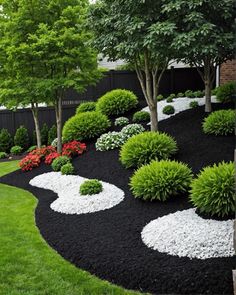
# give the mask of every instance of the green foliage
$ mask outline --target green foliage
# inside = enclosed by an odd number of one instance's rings
[[[57,138],[57,130],[56,125],[54,125],[49,129],[48,136],[48,145],[51,145],[54,139]]]
[[[14,155],[18,155],[22,153],[23,149],[21,146],[14,146],[10,149],[10,153]]]
[[[223,102],[224,103],[233,101],[233,95],[236,95],[236,82],[234,81],[226,83],[225,84],[217,88],[216,98],[219,102]]]
[[[9,152],[10,149],[12,145],[12,138],[10,134],[7,130],[8,129],[1,129],[0,134],[0,151],[3,152],[7,152],[5,153]]]
[[[78,106],[76,110],[76,114],[82,113],[84,112],[88,112],[95,111],[96,109],[96,103],[94,102],[84,102],[82,103]]]
[[[196,98],[200,98],[204,97],[204,92],[199,90],[200,91],[197,91],[193,92],[194,97]]]
[[[185,92],[185,96],[189,98],[194,98],[195,96],[193,91],[191,90],[186,90]]]
[[[4,159],[7,158],[7,153],[5,152],[0,152],[0,159]]]
[[[177,95],[178,98],[186,96],[185,95],[185,94],[181,92],[180,91]]]
[[[165,99],[163,95],[162,96],[161,94],[157,96],[157,100],[158,102],[164,100]]]
[[[235,214],[236,207],[235,198],[236,198],[235,191],[235,167],[233,162],[227,163],[223,162],[217,165],[215,163],[212,167],[206,167],[202,170],[198,176],[192,183],[191,195],[190,198],[192,202],[200,211],[211,215],[226,216],[231,214]]]
[[[167,96],[166,102],[169,103],[173,102],[173,99],[170,95],[168,98]]]
[[[149,122],[150,120],[150,113],[145,111],[137,111],[139,112],[135,112],[132,119],[134,121],[132,122],[138,123],[145,122]]]
[[[189,189],[192,178],[192,173],[186,164],[181,163],[174,161],[167,160],[163,160],[158,162],[156,161],[151,162],[149,165],[143,166],[137,170],[131,178],[130,184],[131,190],[135,198],[139,198],[145,200],[153,200],[166,201],[168,198],[187,192]]]
[[[170,136],[164,133],[159,133],[151,131],[152,132],[144,132],[140,134],[134,136],[129,139],[122,147],[120,153],[120,159],[122,164],[127,168],[134,167],[138,167],[144,164],[150,163],[152,159],[153,160],[157,160],[168,159],[177,152],[177,145],[174,139]]]
[[[49,129],[46,123],[44,123],[40,132],[41,132],[41,144],[43,145],[47,145],[48,141],[48,137]]]
[[[63,175],[72,175],[74,172],[74,168],[72,164],[70,163],[66,163],[68,164],[64,164],[61,168],[60,170],[62,174]]]
[[[60,171],[63,165],[64,166],[66,164],[70,163],[70,159],[66,156],[60,156],[55,159],[53,161],[51,165],[51,166],[54,171]]]
[[[199,105],[197,101],[191,101],[189,104],[190,108],[197,108]]]
[[[26,128],[24,126],[20,126],[16,131],[14,138],[14,143],[17,147],[18,146],[22,147],[23,151],[27,150],[29,146],[30,141],[29,138],[28,132]]]
[[[86,112],[74,116],[69,119],[65,124],[63,128],[63,139],[67,142],[73,140],[83,141],[92,138],[94,138],[99,136],[107,130],[111,125],[111,124],[106,115],[102,114],[99,112]]]
[[[140,133],[145,131],[144,127],[140,124],[134,123],[135,124],[130,124],[124,127],[123,127],[121,131],[122,135],[123,136],[125,141],[129,138]]]
[[[96,142],[95,147],[96,145],[96,150],[101,151],[111,150],[117,148],[119,148],[125,141],[125,139],[121,132],[117,132],[113,131],[114,132],[109,132],[104,134],[100,136]]]
[[[212,89],[211,94],[213,95],[217,95],[217,92],[219,87],[214,87],[216,88]]]
[[[27,151],[28,153],[31,152],[37,148],[37,147],[38,146],[34,145],[30,147],[29,147]]]
[[[135,108],[138,103],[138,100],[135,94],[130,91],[121,89],[115,89],[107,93],[98,99],[97,104],[97,109],[106,115],[110,116],[115,115],[119,115],[123,114],[133,108]]]
[[[234,110],[220,110],[212,113],[206,118],[204,119],[203,124],[203,129],[204,133],[208,134],[221,135],[226,135],[231,134],[234,132],[235,126],[236,114]]]
[[[162,113],[168,115],[176,113],[175,112],[175,108],[171,105],[167,105],[163,108],[162,112],[164,112]]]
[[[127,125],[128,123],[129,125],[129,119],[125,117],[118,117],[120,118],[116,118],[114,124],[116,126],[122,127]]]
[[[97,194],[101,192],[102,192],[103,188],[102,183],[96,179],[90,179],[92,180],[87,180],[83,182],[80,186],[80,194],[83,195],[92,195]]]

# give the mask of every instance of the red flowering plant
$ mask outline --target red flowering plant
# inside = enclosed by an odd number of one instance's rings
[[[45,157],[45,164],[50,165],[53,161],[55,159],[61,155],[59,154],[61,153],[53,152],[49,154]]]
[[[62,155],[70,157],[77,155],[79,155],[83,153],[86,149],[86,145],[85,144],[75,140],[64,144],[63,143]]]
[[[31,171],[34,167],[38,167],[40,163],[40,159],[39,155],[33,155],[29,154],[20,161],[19,165],[23,172],[24,171]]]
[[[47,147],[38,148],[29,153],[29,155],[37,155],[41,158],[39,159],[45,159],[47,155],[49,155],[51,153],[56,152],[56,151],[55,147],[51,146],[45,146]]]

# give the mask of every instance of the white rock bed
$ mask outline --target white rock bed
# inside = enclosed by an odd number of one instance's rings
[[[170,118],[170,117],[175,115],[190,108],[189,104],[190,104],[191,101],[197,101],[199,104],[199,106],[205,105],[205,97],[201,98],[191,98],[184,97],[180,98],[175,98],[172,103],[167,103],[166,100],[161,100],[163,101],[158,102],[158,121],[161,121]],[[162,113],[163,108],[167,105],[172,105],[175,109],[175,113],[173,114],[167,115]],[[213,103],[217,103],[219,101],[217,101],[215,96],[212,96],[211,100]],[[150,112],[148,107],[146,107],[141,110],[145,111]]]
[[[233,239],[233,220],[219,221],[208,219],[203,219],[195,213],[195,209],[189,209],[187,210],[179,211],[156,219],[147,224],[143,229],[141,235],[142,240],[146,246],[160,252],[169,254],[174,256],[203,259],[222,257],[229,257],[234,256]]]
[[[121,202],[124,198],[124,192],[120,189],[114,185],[105,182],[101,182],[103,186],[103,190],[101,193],[93,195],[80,195],[79,190],[81,184],[88,179],[75,175],[63,175],[59,172],[52,172],[48,173],[45,173],[35,177],[29,182],[32,186],[45,189],[51,190],[57,194],[58,194],[58,198],[50,205],[51,209],[57,212],[67,214],[82,214],[91,213],[111,208],[115,206]]]

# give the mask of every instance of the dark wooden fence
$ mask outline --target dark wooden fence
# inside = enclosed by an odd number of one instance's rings
[[[76,106],[82,101],[93,101],[95,100],[108,91],[118,88],[127,89],[133,91],[138,96],[140,100],[144,99],[140,85],[135,72],[125,71],[108,71],[96,86],[91,86],[87,88],[86,92],[80,94],[73,90],[68,90],[66,98],[63,102],[63,123],[75,113]],[[161,82],[159,93],[166,95],[173,93],[183,92],[188,89],[195,90],[202,90],[204,86],[200,77],[195,68],[174,68],[166,71]],[[30,109],[20,109],[14,112],[6,110],[0,111],[0,128],[7,128],[11,134],[14,134],[16,130],[20,125],[24,125],[28,130],[31,135],[35,127]],[[53,107],[44,107],[40,109],[39,114],[40,124],[46,123],[50,128],[55,122],[55,113]]]

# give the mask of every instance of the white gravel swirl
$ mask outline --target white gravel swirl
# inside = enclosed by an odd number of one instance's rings
[[[203,259],[221,257],[227,257],[234,256],[233,239],[233,220],[219,221],[208,219],[203,219],[195,213],[195,209],[189,209],[187,210],[179,211],[156,219],[147,224],[142,230],[141,237],[145,245],[157,251],[175,256]]]
[[[57,212],[68,214],[82,214],[91,213],[111,208],[115,206],[121,202],[124,198],[124,192],[120,189],[114,185],[105,182],[101,182],[103,186],[103,190],[101,193],[93,195],[80,195],[79,190],[81,184],[88,179],[75,175],[63,175],[59,172],[51,172],[49,173],[45,173],[35,177],[30,181],[30,185],[40,188],[51,190],[58,194],[58,198],[50,205],[51,209]]]

